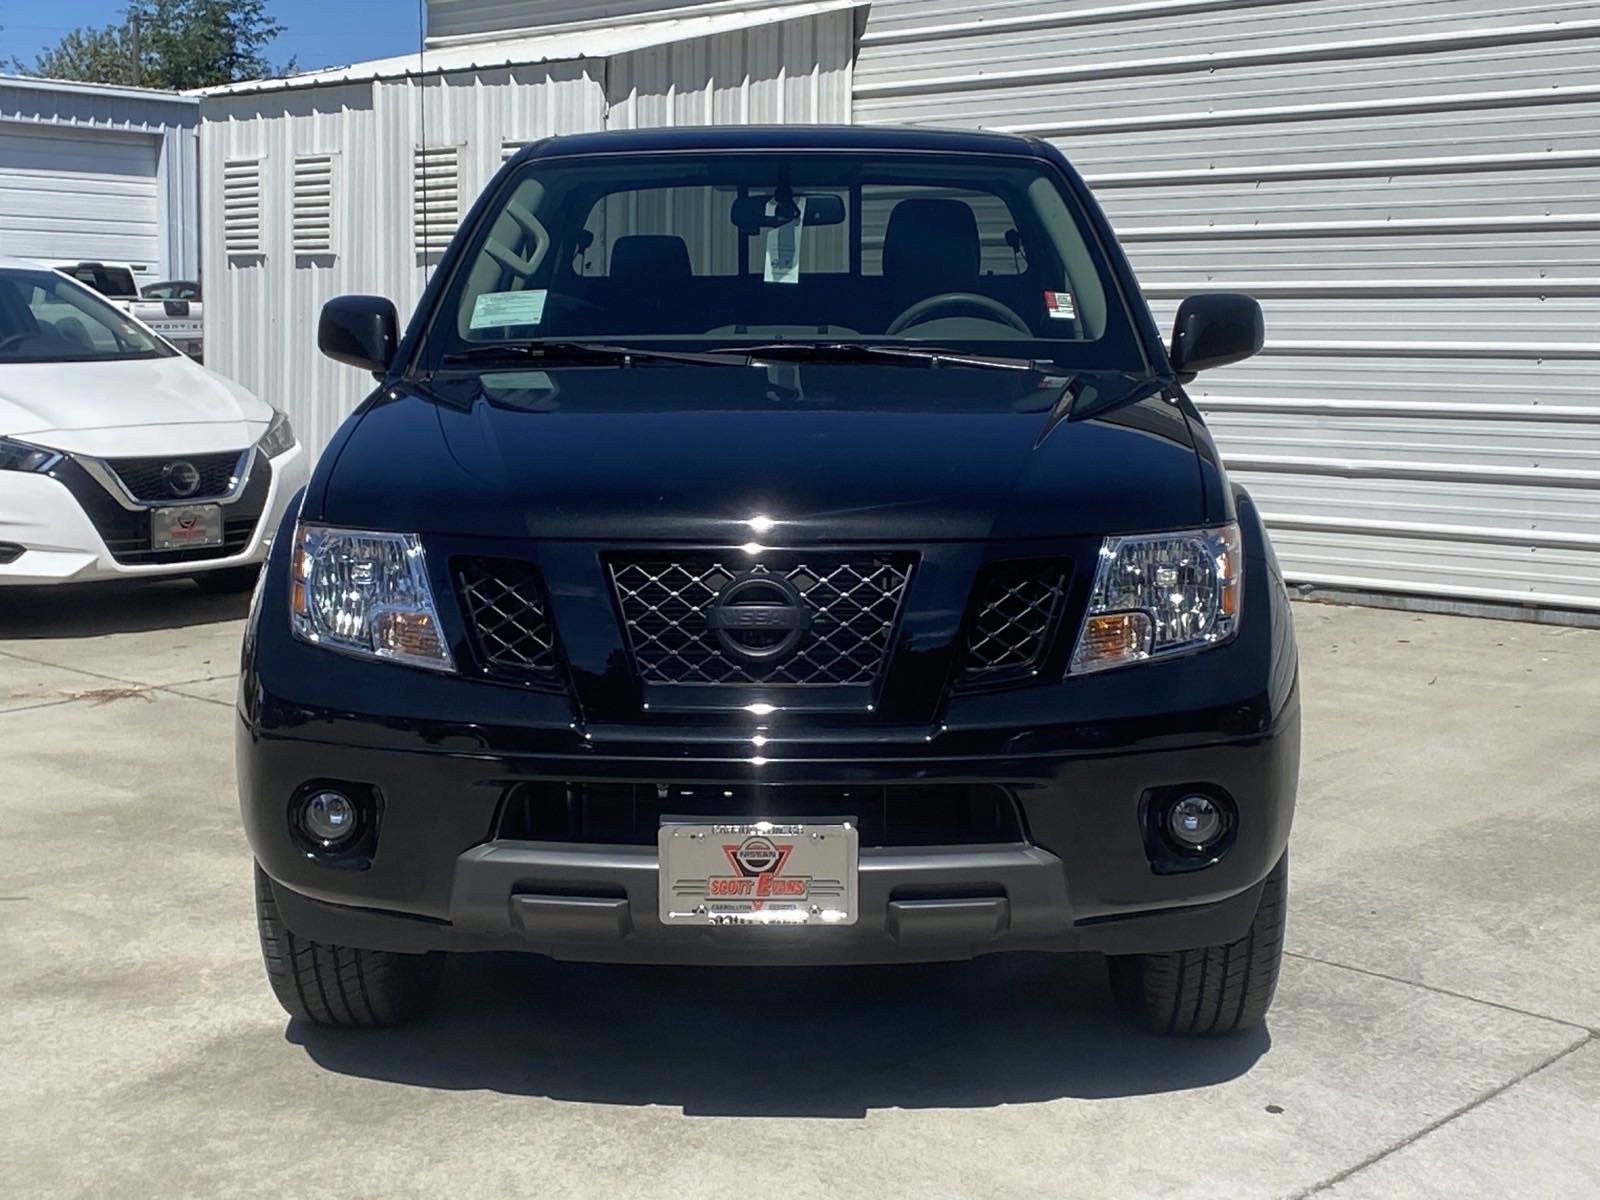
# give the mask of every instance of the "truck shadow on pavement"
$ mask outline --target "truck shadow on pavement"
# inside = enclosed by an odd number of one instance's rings
[[[99,637],[103,635],[171,630],[243,619],[249,611],[250,594],[208,594],[185,579],[168,583],[108,583],[0,589],[0,640],[44,640]]]
[[[1245,1073],[1271,1044],[1265,1029],[1216,1040],[1168,1039],[1133,1031],[1116,1016],[1098,956],[1007,955],[948,965],[806,969],[704,969],[557,964],[529,956],[476,955],[453,959],[440,1014],[408,1029],[381,1032],[328,1030],[292,1021],[285,1036],[328,1071],[377,1080],[445,1090],[479,1090],[600,1104],[677,1106],[688,1115],[862,1118],[871,1109],[991,1106],[1071,1097],[1093,1099],[1183,1090],[1223,1082]]]

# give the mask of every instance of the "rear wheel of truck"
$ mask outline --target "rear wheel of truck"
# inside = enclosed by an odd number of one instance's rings
[[[309,941],[293,934],[281,920],[267,875],[255,866],[255,895],[259,935],[267,977],[280,1004],[291,1017],[319,1025],[342,1027],[382,1027],[400,1024],[424,1014],[433,1006],[443,968],[444,954],[406,955]]]
[[[1288,858],[1287,851],[1266,880],[1253,922],[1242,938],[1228,944],[1160,954],[1114,956],[1107,959],[1113,994],[1124,1016],[1146,1030],[1180,1036],[1212,1036],[1232,1034],[1261,1024],[1274,998],[1283,950],[1287,896]]]

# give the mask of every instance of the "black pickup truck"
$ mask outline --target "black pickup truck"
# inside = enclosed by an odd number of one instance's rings
[[[1278,979],[1300,738],[1296,651],[1286,593],[1257,508],[1229,479],[1183,383],[1262,347],[1262,312],[1249,297],[1212,293],[1187,300],[1165,345],[1111,230],[1079,176],[1050,144],[1010,136],[917,130],[789,128],[605,133],[543,141],[508,162],[469,215],[403,336],[389,301],[346,296],[325,309],[320,347],[381,381],[327,447],[298,511],[283,523],[248,629],[238,724],[239,779],[269,981],[289,1013],[317,1023],[384,1024],[416,1014],[432,995],[446,953],[514,949],[574,960],[721,965],[871,963],[952,959],[1013,950],[1105,953],[1116,999],[1142,1025],[1177,1034],[1225,1034],[1262,1021]]]

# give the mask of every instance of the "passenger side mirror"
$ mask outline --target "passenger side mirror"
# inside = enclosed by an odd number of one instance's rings
[[[386,298],[366,295],[336,297],[324,306],[319,323],[318,344],[322,353],[336,361],[371,371],[381,377],[392,364],[398,345],[398,316],[394,304]]]
[[[1207,293],[1192,296],[1183,301],[1176,318],[1170,352],[1171,364],[1181,383],[1188,383],[1201,371],[1241,361],[1259,352],[1264,346],[1264,317],[1259,303],[1251,296],[1235,293]]]

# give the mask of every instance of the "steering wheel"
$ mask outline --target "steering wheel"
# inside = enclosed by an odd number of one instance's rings
[[[886,336],[898,334],[910,327],[927,321],[935,314],[948,310],[977,310],[984,316],[992,317],[1031,337],[1033,331],[1019,315],[1002,303],[981,294],[951,292],[936,295],[915,303],[899,315],[886,331]]]
[[[0,339],[0,352],[15,344],[28,341],[37,335],[25,332],[10,335]]]

